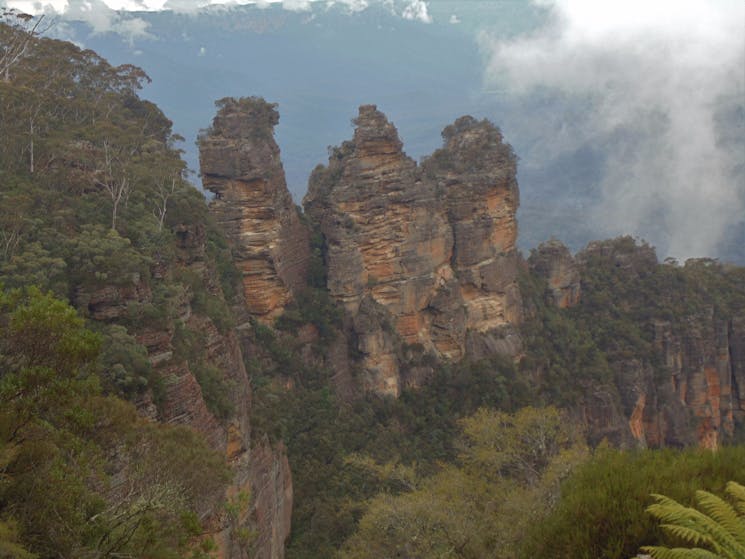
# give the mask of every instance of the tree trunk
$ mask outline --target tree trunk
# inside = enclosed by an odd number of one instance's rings
[[[30,173],[33,174],[35,169],[34,168],[34,133],[33,118],[30,122],[30,141],[29,145],[30,151]]]

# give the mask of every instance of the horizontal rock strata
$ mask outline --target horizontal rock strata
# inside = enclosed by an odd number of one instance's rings
[[[373,104],[360,107],[353,139],[332,150],[328,165],[314,169],[304,207],[325,237],[329,292],[355,318],[353,328],[372,389],[397,395],[401,384],[394,344],[385,328],[394,330],[405,344],[421,344],[427,351],[449,360],[458,360],[465,356],[468,333],[487,336],[521,322],[521,302],[516,280],[516,212],[519,201],[515,172],[515,157],[497,129],[490,122],[464,117],[444,130],[445,145],[420,166],[405,154],[396,129]]]
[[[211,128],[199,138],[200,162],[204,187],[216,195],[210,204],[210,210],[232,244],[235,264],[243,275],[244,296],[250,313],[265,321],[270,321],[281,313],[285,304],[290,300],[293,291],[303,285],[309,256],[309,235],[300,218],[287,188],[279,150],[273,136],[273,128],[280,118],[274,106],[259,98],[228,99],[218,101],[219,110]]]

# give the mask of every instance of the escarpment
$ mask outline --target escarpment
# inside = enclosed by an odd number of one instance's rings
[[[253,315],[267,322],[277,317],[296,289],[303,285],[310,251],[308,231],[301,222],[287,187],[278,147],[273,137],[273,127],[280,121],[275,106],[258,98],[226,99],[217,102],[219,110],[210,129],[201,135],[199,141],[201,171],[204,187],[216,195],[210,204],[210,210],[232,245],[235,264],[242,273],[244,294],[248,311]]]
[[[373,104],[360,107],[353,139],[330,151],[329,165],[315,168],[303,206],[325,238],[329,292],[355,318],[353,328],[372,389],[397,395],[402,382],[387,327],[391,327],[405,344],[420,346],[444,360],[458,360],[470,353],[490,352],[515,353],[520,345],[511,328],[521,321],[521,303],[516,281],[517,272],[515,242],[517,231],[515,215],[518,203],[515,157],[493,124],[466,116],[444,131],[445,145],[420,167],[404,153],[395,128]]]
[[[658,263],[654,250],[645,244],[637,245],[627,237],[612,241],[594,242],[577,255],[577,267],[590,300],[581,302],[587,316],[597,321],[594,330],[614,374],[615,384],[631,435],[638,445],[652,447],[694,444],[713,449],[732,438],[738,425],[742,425],[745,412],[745,365],[743,361],[745,342],[745,286],[742,282],[742,274],[735,269],[730,270],[714,261],[691,259],[682,266]]]
[[[250,383],[238,334],[216,309],[225,308],[226,302],[215,261],[207,255],[205,226],[199,223],[176,225],[176,258],[170,269],[162,269],[160,273],[182,278],[190,284],[175,303],[175,319],[162,326],[154,325],[137,335],[138,341],[146,347],[151,363],[164,385],[158,408],[146,399],[138,405],[162,422],[187,425],[204,434],[212,447],[224,454],[226,462],[231,466],[232,478],[226,495],[217,497],[211,508],[205,507],[206,527],[216,543],[221,557],[228,559],[244,556],[246,549],[243,533],[255,530],[259,535],[250,548],[254,558],[270,559],[284,557],[284,543],[290,532],[289,510],[292,506],[292,480],[284,446],[252,440],[250,419],[252,396]],[[225,498],[236,509],[233,515],[225,515],[220,507]],[[193,289],[205,290],[197,296]],[[244,304],[239,294],[237,304]]]
[[[395,127],[373,104],[360,107],[352,139],[331,150],[328,163],[313,170],[304,204],[309,223],[322,236],[324,279],[328,294],[344,311],[342,338],[333,346],[344,353],[346,392],[364,390],[397,396],[404,387],[422,384],[433,367],[466,359],[474,361],[502,354],[514,358],[525,373],[540,379],[536,390],[544,394],[578,393],[573,405],[597,441],[605,437],[619,445],[659,446],[698,443],[712,448],[722,442],[743,418],[742,394],[745,346],[741,314],[714,311],[710,299],[698,301],[695,313],[679,302],[685,291],[666,290],[668,267],[658,264],[653,248],[625,239],[592,243],[574,258],[558,240],[543,243],[524,264],[516,248],[518,195],[515,154],[494,125],[465,116],[443,129],[443,146],[419,164],[406,155]],[[200,140],[205,185],[217,195],[210,207],[228,236],[241,274],[249,314],[267,323],[283,311],[294,292],[306,288],[303,279],[308,263],[309,232],[290,201],[271,128],[278,120],[273,106],[254,100],[224,100],[210,132]],[[526,320],[535,322],[536,305],[523,302],[518,275],[528,274],[544,285],[539,304],[552,308],[538,336],[551,337],[549,349],[537,349],[523,337]],[[544,385],[554,379],[552,370],[575,376],[570,387]],[[558,312],[567,325],[545,328]],[[571,357],[557,369],[555,356],[561,352]],[[353,382],[350,370],[363,372]]]

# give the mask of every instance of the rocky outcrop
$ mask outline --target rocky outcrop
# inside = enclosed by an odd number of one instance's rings
[[[171,311],[158,322],[150,322],[136,334],[137,341],[146,348],[151,364],[161,381],[162,390],[157,407],[150,394],[143,395],[137,405],[141,414],[160,422],[187,425],[203,434],[211,447],[223,454],[232,471],[232,479],[225,496],[216,496],[215,503],[230,502],[233,513],[227,515],[221,505],[205,512],[204,520],[207,530],[217,543],[219,558],[230,559],[244,557],[249,545],[253,556],[271,559],[284,557],[284,543],[290,531],[289,512],[292,506],[292,485],[285,451],[282,445],[273,448],[266,441],[257,445],[252,442],[250,421],[251,389],[237,332],[233,328],[218,327],[202,308],[195,306],[190,283],[171,303]],[[173,229],[176,239],[175,261],[168,265],[156,263],[154,277],[175,276],[188,278],[206,292],[201,295],[225,303],[215,264],[207,255],[205,229],[203,223],[178,224]],[[150,289],[133,290],[128,287],[96,291],[84,299],[91,313],[109,316],[124,303],[144,305],[153,301]],[[208,370],[222,386],[230,387],[223,392],[229,412],[218,418],[208,404],[209,397],[200,383],[200,371]],[[277,481],[267,484],[267,470],[276,472]],[[245,535],[251,533],[258,534],[252,543]]]
[[[549,291],[547,295],[551,303],[560,308],[566,308],[574,306],[579,302],[581,290],[579,270],[569,250],[559,240],[551,240],[543,243],[531,252],[528,262],[531,272],[537,276],[543,278],[547,283]]]
[[[738,353],[745,342],[745,333],[742,329],[743,318],[720,320],[711,315],[688,318],[682,328],[664,320],[653,320],[655,350],[662,360],[665,373],[664,378],[656,377],[649,364],[637,359],[613,363],[614,370],[621,371],[617,383],[625,408],[630,411],[628,418],[631,433],[639,445],[646,447],[698,445],[706,448],[715,449],[734,434],[736,424],[742,421],[745,401],[739,387],[745,379],[742,375],[742,356]]]
[[[682,268],[668,264],[658,264],[654,249],[646,244],[637,245],[633,239],[627,237],[614,240],[590,243],[576,258],[581,276],[592,275],[593,289],[602,293],[599,298],[595,293],[595,304],[612,305],[614,310],[611,316],[626,321],[622,335],[636,340],[633,352],[623,340],[607,340],[610,346],[604,348],[614,379],[615,388],[632,438],[638,446],[648,447],[697,445],[714,449],[733,436],[737,425],[745,419],[745,402],[743,388],[745,381],[745,319],[738,307],[716,302],[717,298],[729,296],[722,269],[712,270],[710,274],[719,274],[718,283],[704,283],[704,268],[719,265],[709,261],[690,261]],[[531,267],[546,277],[550,277],[551,266],[546,266],[545,249],[531,255]],[[604,309],[591,308],[591,318]]]
[[[250,465],[251,493],[250,517],[253,525],[265,527],[257,535],[256,540],[252,543],[253,559],[282,559],[284,555],[284,545],[290,531],[293,499],[292,477],[285,447],[281,443],[275,448],[265,441],[256,444],[252,450]]]
[[[745,332],[743,328],[743,317],[735,317],[730,320],[723,320],[711,313],[704,316],[690,317],[683,329],[675,328],[667,321],[655,321],[655,343],[669,373],[669,389],[680,403],[690,410],[695,422],[695,432],[699,445],[714,449],[724,440],[733,435],[736,422],[742,420],[745,401],[740,387],[745,379],[743,372],[742,348],[745,344]],[[665,432],[658,432],[653,425],[643,433],[648,437],[664,441]]]
[[[77,308],[82,310],[93,320],[109,322],[126,317],[131,304],[139,304],[151,302],[152,297],[150,287],[143,281],[139,274],[134,274],[130,281],[124,284],[99,286],[95,288],[81,286],[77,288],[73,300]]]
[[[257,98],[227,99],[217,102],[219,110],[211,128],[199,137],[200,163],[204,188],[216,195],[210,204],[210,210],[232,244],[235,264],[243,275],[244,296],[250,313],[262,320],[269,321],[278,316],[296,289],[303,285],[310,251],[308,230],[302,223],[287,187],[278,147],[273,137],[273,128],[280,120],[275,106]]]
[[[352,331],[365,368],[368,387],[380,392],[397,395],[403,383],[393,333],[405,344],[419,346],[445,360],[459,360],[467,354],[469,344],[514,353],[520,345],[515,336],[507,336],[521,319],[521,302],[516,280],[517,273],[515,243],[517,231],[515,216],[518,203],[515,157],[498,130],[490,123],[464,116],[442,133],[446,144],[420,167],[404,153],[395,128],[373,104],[360,107],[353,139],[332,150],[328,165],[315,168],[303,206],[325,237],[328,290],[353,318]]]
[[[434,182],[436,191],[443,193],[446,213],[453,235],[453,253],[451,261],[465,306],[465,325],[467,330],[483,333],[519,323],[522,319],[522,306],[517,280],[517,254],[515,247],[517,236],[516,214],[519,203],[519,193],[516,180],[516,158],[510,146],[504,142],[500,131],[487,121],[478,121],[466,115],[443,130],[444,146],[423,163],[424,174]]]

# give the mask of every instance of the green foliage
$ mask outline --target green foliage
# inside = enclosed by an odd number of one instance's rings
[[[536,278],[524,274],[520,279],[522,292],[527,304],[534,312],[523,325],[521,329],[527,351],[520,365],[524,373],[539,372],[540,385],[536,388],[545,401],[564,406],[575,405],[590,385],[608,383],[613,376],[605,355],[592,337],[592,332],[585,328],[567,313],[546,304],[543,295],[545,286]]]
[[[149,361],[146,348],[137,342],[135,338],[128,333],[125,327],[117,325],[110,325],[105,331],[100,359],[101,365],[102,388],[107,392],[119,395],[125,398],[130,398],[141,393],[152,384],[153,374],[152,367]]]
[[[624,559],[634,556],[642,545],[672,543],[646,512],[650,493],[661,490],[671,498],[688,505],[695,490],[721,492],[729,479],[744,481],[742,466],[745,456],[745,447],[722,447],[717,453],[702,449],[622,451],[603,448],[596,450],[592,460],[579,468],[561,487],[561,499],[553,511],[529,532],[520,555],[527,558],[578,559],[604,557],[610,559]]]
[[[64,259],[54,256],[38,242],[32,242],[27,245],[11,256],[6,263],[0,266],[0,273],[6,286],[10,288],[19,288],[24,286],[33,285],[62,296],[66,295],[68,288],[68,284],[66,276],[67,265]]]
[[[27,552],[18,541],[17,527],[14,522],[0,521],[0,557],[18,559],[35,559],[37,555]]]
[[[725,490],[733,502],[734,506],[713,494],[702,490],[696,491],[696,501],[700,510],[682,505],[674,500],[662,495],[652,495],[656,502],[647,508],[648,512],[663,523],[661,527],[674,537],[694,546],[690,549],[655,546],[644,546],[641,551],[649,553],[656,559],[681,559],[699,557],[738,559],[745,557],[745,487],[735,482],[729,481]],[[702,545],[710,550],[702,549]]]
[[[212,365],[203,363],[197,363],[191,368],[194,375],[202,390],[202,395],[209,410],[218,418],[224,421],[228,419],[233,415],[235,410],[231,397],[231,383],[229,383],[220,369]]]
[[[312,288],[307,288],[298,292],[291,303],[286,307],[283,313],[276,321],[276,328],[283,331],[296,332],[299,327],[305,324],[311,324],[317,328],[320,338],[325,342],[331,342],[340,329],[342,313],[338,306],[331,298],[326,289]]]
[[[669,383],[670,374],[660,347],[660,327],[667,329],[678,339],[702,338],[701,325],[725,323],[745,311],[745,268],[725,266],[708,259],[689,260],[683,267],[671,262],[658,264],[652,248],[629,237],[600,242],[577,257],[581,267],[581,297],[578,305],[567,309],[559,309],[545,301],[547,286],[543,279],[525,274],[520,277],[521,292],[528,313],[521,330],[525,346],[525,357],[521,362],[521,370],[533,378],[541,401],[569,407],[579,405],[595,393],[604,393],[620,402],[619,387],[628,386],[628,367],[652,371],[652,382]],[[631,415],[630,402],[626,398],[626,414]]]
[[[559,480],[585,456],[584,444],[573,433],[572,427],[556,409],[524,408],[513,415],[483,408],[474,415],[463,419],[463,448],[458,465],[448,465],[430,478],[409,483],[407,491],[395,496],[385,492],[374,499],[360,521],[358,531],[344,544],[340,557],[357,559],[386,557],[449,558],[513,557],[527,525],[539,517],[542,509],[552,501]]]
[[[86,329],[83,320],[65,303],[33,289],[0,292],[0,495],[0,549],[15,557],[145,556],[164,559],[187,556],[193,540],[182,520],[185,512],[204,510],[205,504],[218,497],[229,477],[221,455],[210,450],[202,437],[185,427],[168,427],[140,420],[132,406],[117,398],[101,396],[96,370],[101,336]],[[116,329],[104,360],[114,357],[132,358],[133,343],[124,330]]]
[[[456,459],[459,453],[457,441],[459,430],[458,419],[473,413],[481,406],[495,406],[511,410],[527,402],[528,392],[510,361],[498,359],[476,363],[466,363],[436,371],[430,382],[416,390],[405,390],[397,400],[370,395],[351,402],[342,401],[328,389],[332,372],[322,368],[306,354],[302,355],[290,336],[262,325],[253,324],[254,345],[244,355],[253,355],[248,364],[254,389],[252,404],[252,434],[258,438],[266,434],[287,444],[294,485],[293,529],[287,552],[289,558],[325,558],[333,556],[344,540],[353,533],[368,500],[382,490],[401,491],[414,472],[417,476],[436,473],[439,461]],[[392,471],[383,476],[372,464],[394,464]]]
[[[310,241],[311,255],[308,266],[307,284],[311,288],[326,289],[327,283],[327,273],[325,263],[325,253],[326,249],[324,237],[319,230],[313,228]],[[312,227],[312,224],[305,218],[305,214],[302,214],[304,221],[308,226]]]
[[[84,226],[80,234],[70,243],[67,260],[70,266],[70,276],[75,285],[85,286],[114,285],[123,285],[139,283],[143,279],[147,279],[149,272],[149,260],[133,248],[129,239],[121,237],[116,231],[98,226]]]
[[[220,369],[208,361],[205,354],[205,338],[203,333],[192,329],[187,325],[179,321],[176,324],[172,343],[174,350],[174,359],[181,361],[186,361],[200,386],[205,403],[210,411],[218,418],[226,421],[234,412],[234,406],[230,395],[232,388],[231,384]]]
[[[214,262],[220,283],[221,289],[226,302],[230,304],[235,304],[239,293],[241,293],[242,287],[241,281],[242,277],[232,258],[232,254],[225,239],[212,226],[207,233],[207,252]]]

